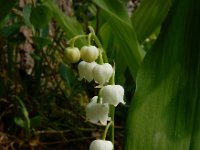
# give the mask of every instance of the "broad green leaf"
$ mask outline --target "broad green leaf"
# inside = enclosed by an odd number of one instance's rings
[[[110,62],[115,61],[116,70],[115,74],[116,78],[115,78],[118,83],[120,82],[120,84],[124,83],[125,79],[125,77],[124,73],[127,68],[127,65],[125,61],[120,61],[124,59],[123,55],[121,55],[120,49],[119,45],[120,46],[116,40],[116,38],[114,37],[114,33],[113,33],[109,24],[107,23],[105,23],[105,24],[101,26],[99,33],[99,34],[101,38],[102,43],[106,52]],[[110,38],[111,37],[112,37],[114,38]]]
[[[16,124],[17,125],[20,127],[25,128],[26,128],[26,123],[23,119],[19,117],[15,117],[14,120],[14,121]]]
[[[7,16],[10,11],[15,5],[17,1],[18,0],[0,0],[0,22]]]
[[[15,23],[15,24],[8,26],[4,26],[0,31],[0,36],[2,36],[8,38],[12,36],[18,32],[21,26],[21,24],[19,23]]]
[[[100,0],[102,1],[97,0],[93,0],[93,2],[99,6],[105,15],[104,16],[111,28],[114,36],[117,40],[119,45],[120,45],[120,51],[124,58],[124,59],[120,61],[126,61],[127,64],[130,70],[133,77],[135,78],[142,59],[139,49],[138,43],[137,41],[135,32],[132,26],[131,21],[129,17],[126,9],[124,5],[118,1],[114,0]]]
[[[63,79],[64,79],[69,86],[72,86],[75,81],[75,76],[71,68],[68,67],[64,64],[60,64],[59,69],[60,74],[62,78]]]
[[[49,39],[41,37],[32,37],[33,40],[36,44],[38,48],[39,49],[44,48],[42,47],[46,46],[52,42],[49,40]]]
[[[23,114],[25,118],[29,118],[29,114],[23,102],[20,97],[16,96],[16,100],[17,100],[22,113]]]
[[[100,27],[98,35],[101,41],[108,56],[109,57],[110,55],[110,57],[114,56],[112,54],[114,50],[110,50],[110,49],[113,45],[114,41],[115,38],[111,38],[109,37],[113,37],[113,36],[110,25],[106,22],[107,23],[105,23]]]
[[[31,9],[31,5],[25,5],[23,9],[23,15],[24,21],[27,26],[31,27],[32,25],[30,21]]]
[[[22,127],[24,126],[24,128],[29,129],[30,127],[30,123],[29,114],[26,107],[25,106],[23,102],[20,97],[16,96],[16,100],[18,101],[18,105],[20,109],[22,114],[23,114],[24,120],[20,119],[22,118],[16,117],[15,119],[15,123]]]
[[[139,71],[136,82],[137,87],[135,95],[130,107],[128,116],[125,147],[125,150],[200,150],[200,69],[200,44],[199,40],[200,26],[200,1],[192,0],[176,0],[166,20],[163,25],[160,36],[153,47],[147,54]]]
[[[34,128],[40,126],[42,122],[42,117],[40,116],[36,116],[30,119],[30,124],[31,128]]]
[[[48,24],[52,17],[52,13],[50,9],[48,9],[50,8],[44,5],[39,5],[33,8],[32,9],[30,16],[31,25],[32,23],[34,27],[39,28],[43,27]]]
[[[84,34],[81,24],[74,18],[67,16],[60,10],[56,3],[52,0],[46,0],[44,4],[45,5],[52,11],[53,15],[53,17],[59,25],[66,33],[66,37],[68,38],[72,38],[77,35]],[[81,40],[81,44],[84,44],[84,40]],[[80,45],[80,41],[78,44]]]
[[[142,42],[148,37],[160,26],[167,14],[173,0],[164,0],[166,1],[160,0],[143,0],[142,2],[141,0],[141,5],[136,10],[136,12],[134,12],[131,18],[134,28],[136,32],[137,36],[139,42]]]

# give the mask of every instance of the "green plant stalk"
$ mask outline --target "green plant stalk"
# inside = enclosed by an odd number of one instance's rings
[[[89,33],[88,36],[88,46],[92,45],[91,44],[92,33]]]
[[[99,92],[98,96],[97,103],[102,103],[101,98],[102,89],[100,89]]]
[[[111,141],[113,144],[113,148],[114,146],[114,126],[115,112],[115,106],[111,105],[109,106],[110,108],[110,115],[112,123],[111,130]],[[109,82],[111,85],[115,85],[115,65],[113,68],[113,73],[111,78]],[[112,149],[114,150],[114,148]]]
[[[105,50],[104,50],[102,45],[95,33],[93,28],[90,25],[89,28],[90,32],[92,36],[92,37],[97,45],[99,49],[99,63],[102,64],[104,59],[105,62],[109,62],[108,61]],[[113,105],[109,105],[110,110],[110,114],[111,120],[109,124],[107,126],[104,132],[104,133],[103,137],[104,141],[107,133],[107,131],[111,124],[111,141],[113,144],[113,148],[114,146],[114,121],[115,111],[115,107]],[[113,68],[113,73],[111,78],[109,82],[109,84],[114,85],[115,83],[115,65]],[[114,150],[114,148],[112,149]]]
[[[114,134],[115,136],[114,131],[114,121],[115,117],[114,119],[115,113],[115,107],[112,105],[108,106],[110,107],[110,115],[112,124],[111,127],[111,141],[113,144],[113,148],[114,146]],[[114,150],[114,148],[112,149]]]
[[[75,41],[78,39],[88,37],[88,35],[78,35],[76,36],[69,41],[69,43],[71,48],[74,48]]]
[[[98,48],[99,52],[99,56],[97,61],[98,61],[99,64],[104,64],[102,53],[103,53],[102,49]]]
[[[113,123],[111,120],[107,125],[104,131],[102,139],[105,140],[106,138],[107,133],[109,128]]]
[[[28,135],[30,132],[30,121],[28,112],[24,104],[21,99],[17,96],[16,97],[16,98],[18,101],[19,102],[21,111],[24,116],[24,117],[26,124],[26,128]]]
[[[105,59],[105,62],[108,62],[106,54],[104,48],[103,50],[103,45],[102,47],[101,43],[95,33],[93,28],[90,26],[89,25],[89,29],[91,33],[90,34],[93,39],[97,45],[98,46],[99,54],[98,60],[97,60],[99,64],[103,64],[104,62]],[[103,55],[102,54],[104,54],[104,58]]]
[[[105,61],[103,62],[108,62],[108,61],[105,50],[104,49],[100,41],[96,35],[93,28],[90,26],[88,27],[91,33],[92,33],[92,37],[95,42],[100,50],[99,51],[99,59],[101,59]],[[101,60],[100,61],[101,63]]]

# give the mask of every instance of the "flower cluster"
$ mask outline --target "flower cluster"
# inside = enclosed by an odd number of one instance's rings
[[[96,46],[88,44],[90,46],[84,46],[79,50],[78,48],[74,47],[73,46],[66,49],[64,53],[66,57],[70,63],[75,63],[79,62],[77,67],[78,69],[79,78],[80,80],[84,79],[89,82],[93,81],[93,80],[97,83],[99,88],[99,92],[98,96],[94,96],[91,100],[87,105],[85,110],[86,112],[86,120],[92,123],[96,124],[100,124],[104,126],[107,126],[105,132],[106,130],[105,135],[104,134],[103,140],[97,140],[93,141],[90,145],[90,150],[112,150],[113,148],[113,143],[105,140],[107,130],[112,123],[114,129],[114,117],[113,119],[110,113],[110,106],[115,107],[120,103],[125,104],[124,99],[123,101],[124,93],[124,88],[120,85],[116,85],[113,83],[114,81],[115,70],[110,63],[104,63],[103,59],[102,58],[101,49],[96,47]]]
[[[123,99],[124,94],[124,90],[122,86],[118,85],[106,85],[109,81],[113,74],[114,70],[112,66],[108,63],[99,64],[95,61],[98,57],[98,49],[94,46],[84,46],[81,50],[81,57],[83,61],[81,61],[78,65],[79,79],[86,79],[89,83],[93,80],[102,87],[100,90],[99,95],[92,98],[90,102],[86,107],[86,119],[91,122],[94,123],[100,123],[103,125],[107,125],[107,121],[111,120],[110,119],[109,114],[109,104],[112,105],[116,106],[120,103],[125,103]]]
[[[95,96],[91,99],[90,103],[86,106],[86,119],[89,121],[93,123],[97,123],[99,122],[103,125],[107,125],[107,121],[110,121],[109,112],[109,104],[112,105],[116,106],[115,107],[120,103],[124,104],[125,103],[123,99],[124,91],[123,87],[119,85],[106,85],[101,88],[99,96]],[[99,98],[99,102],[98,100]]]
[[[97,49],[93,47],[94,48],[87,49],[87,47],[83,47],[81,51],[81,57],[83,53],[85,58],[85,59],[78,64],[78,68],[79,76],[80,79],[86,79],[89,83],[93,80],[102,87],[99,91],[99,92],[98,96],[94,96],[86,107],[86,120],[92,123],[99,123],[103,125],[107,125],[107,122],[112,120],[109,116],[109,105],[117,106],[120,103],[124,104],[125,103],[123,99],[124,95],[124,90],[122,86],[118,85],[109,85],[108,83],[113,75],[114,75],[114,70],[112,66],[108,63],[99,64],[94,61],[98,58],[93,56],[98,53],[94,52],[90,52],[90,50],[92,50],[96,51]],[[104,140],[94,140],[90,145],[90,150],[112,150],[113,146],[112,142]],[[91,58],[90,56],[91,53]]]

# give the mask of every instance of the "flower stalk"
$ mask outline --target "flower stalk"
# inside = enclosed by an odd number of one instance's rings
[[[114,126],[115,118],[115,107],[120,103],[125,104],[123,99],[124,95],[124,88],[120,85],[115,85],[115,63],[114,67],[110,64],[108,62],[107,56],[105,51],[100,41],[96,35],[93,28],[89,26],[90,33],[86,35],[80,35],[76,36],[70,40],[70,47],[73,48],[76,40],[80,38],[87,37],[87,44],[80,49],[80,61],[77,67],[79,75],[79,80],[84,79],[88,82],[94,81],[99,85],[95,86],[99,88],[98,96],[94,96],[91,100],[87,105],[85,110],[86,112],[86,120],[90,122],[95,124],[99,123],[102,125],[106,126],[101,140],[94,140],[90,145],[90,150],[97,150],[95,149],[102,150],[114,150],[115,124]],[[106,137],[109,130],[110,134],[110,141],[106,141]],[[72,53],[70,48],[67,53]],[[94,42],[96,44],[93,44],[93,40]],[[75,53],[75,51],[72,52]]]
[[[95,33],[93,28],[92,27],[92,26],[87,27],[89,28],[91,35],[92,33],[92,38],[93,38],[96,44],[99,48],[100,50],[99,51],[99,55],[100,63],[101,65],[101,60],[104,60],[104,62],[108,62],[107,56],[103,47],[101,43]]]
[[[114,147],[114,139],[115,133],[114,128],[114,124],[115,116],[114,118],[115,114],[115,107],[112,105],[108,106],[110,107],[110,115],[112,124],[111,125],[111,141],[113,144]],[[112,149],[114,150],[114,148]]]
[[[107,133],[109,128],[112,124],[113,124],[112,119],[107,125],[104,131],[102,139],[105,140],[106,140]]]
[[[72,49],[73,48],[74,48],[75,41],[78,39],[88,37],[88,35],[78,35],[74,37],[69,41],[69,44]]]
[[[89,33],[88,36],[88,46],[90,46],[91,45],[92,33]]]
[[[115,109],[114,105],[109,105],[110,113],[111,120],[112,124],[111,129],[111,141],[113,144],[113,150],[114,150],[114,139],[115,133],[114,128],[115,114]],[[109,82],[111,85],[115,85],[115,65],[113,68],[113,73]]]

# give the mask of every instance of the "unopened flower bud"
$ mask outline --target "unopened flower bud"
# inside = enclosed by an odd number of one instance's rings
[[[64,52],[64,57],[66,58],[67,62],[71,63],[75,63],[79,61],[80,59],[80,52],[78,48],[74,47],[74,48],[69,47],[65,49]]]
[[[111,104],[115,106],[116,106],[120,103],[125,104],[124,99],[123,101],[124,93],[124,88],[120,85],[106,85],[108,86],[104,86],[102,89],[102,93],[101,94],[103,103],[106,103]]]
[[[96,60],[98,58],[99,52],[97,48],[98,47],[92,46],[83,46],[80,51],[81,55],[81,59],[87,62],[92,62]]]
[[[111,141],[103,140],[94,140],[90,145],[89,150],[113,150],[113,145]]]
[[[98,84],[103,85],[107,82],[108,82],[111,77],[113,72],[113,68],[112,67],[109,63],[104,63],[106,64],[99,65],[99,64],[94,67],[93,71],[93,75],[95,82],[100,83]]]
[[[89,82],[91,82],[93,79],[92,71],[93,69],[97,64],[96,62],[92,62],[90,63],[83,61],[81,61],[78,65],[78,69],[80,80],[84,78]]]
[[[102,125],[106,125],[108,120],[109,120],[109,116],[108,115],[109,111],[109,107],[108,104],[105,104],[97,103],[98,96],[96,96],[92,98],[90,103],[86,106],[86,120],[87,120],[93,123],[98,123],[99,121]]]

